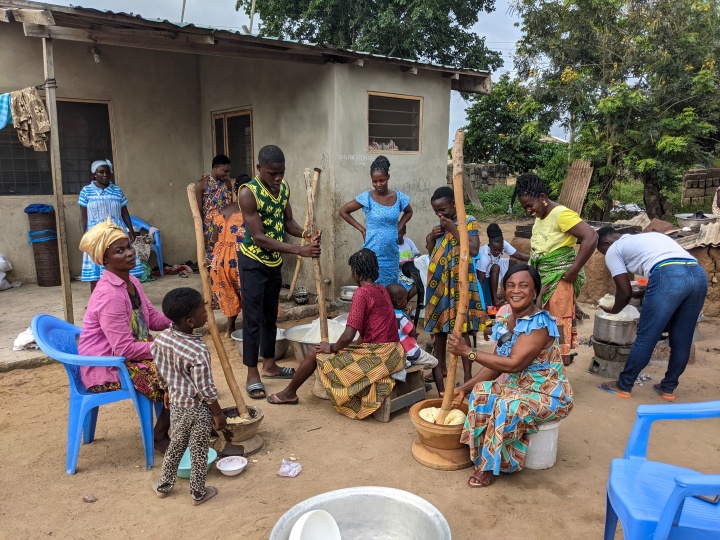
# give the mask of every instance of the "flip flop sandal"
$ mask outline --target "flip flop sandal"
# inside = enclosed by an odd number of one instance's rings
[[[264,376],[265,378],[272,379],[292,379],[295,373],[295,368],[282,367],[279,373],[275,375],[268,376]]]
[[[153,485],[153,491],[157,497],[162,498],[166,498],[168,494],[167,492],[163,492],[159,491],[158,487],[160,486],[160,482],[154,482]]]
[[[248,395],[251,399],[265,399],[267,396],[266,390],[264,384],[261,382],[256,382],[246,386],[246,390]],[[262,395],[258,395],[253,392],[262,392]]]
[[[184,271],[180,271],[178,274],[179,277],[182,278],[188,278],[188,274]]]
[[[205,486],[205,493],[201,499],[193,499],[193,505],[196,506],[202,504],[217,495],[218,491],[217,489],[211,486]]]
[[[611,382],[603,382],[598,385],[598,388],[605,392],[616,395],[619,397],[627,399],[631,397],[631,393],[624,391],[620,389],[616,386],[614,387],[610,386]]]
[[[675,401],[675,397],[674,394],[664,392],[661,387],[660,384],[654,384],[653,386],[653,390],[657,393],[665,400],[671,402]]]
[[[299,402],[299,398],[294,399],[296,400],[286,401],[280,400],[277,395],[278,394],[271,394],[271,395],[267,397],[267,401],[271,404],[284,405],[297,405]]]

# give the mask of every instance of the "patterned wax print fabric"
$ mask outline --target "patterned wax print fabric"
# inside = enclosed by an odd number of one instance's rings
[[[285,180],[282,181],[278,197],[273,196],[257,176],[251,181],[242,186],[241,189],[249,189],[254,195],[257,207],[257,211],[263,225],[263,231],[265,235],[278,241],[282,242],[284,238],[285,211],[289,200],[289,188]],[[248,257],[269,267],[279,267],[282,263],[282,258],[279,252],[269,251],[256,245],[248,231],[247,231],[240,251]]]
[[[350,345],[335,354],[317,354],[317,361],[321,383],[325,389],[333,407],[340,413],[352,419],[362,419],[374,413],[393,390],[394,382],[390,375],[403,369],[405,365],[405,353],[400,342],[391,343]]]
[[[483,471],[492,471],[494,475],[522,470],[525,460],[529,435],[538,431],[539,424],[564,419],[570,412],[573,406],[571,386],[565,375],[556,340],[551,347],[544,350],[530,365],[520,372],[508,374],[504,382],[484,381],[476,384],[469,398],[469,411],[460,441],[469,445],[471,457],[476,467]],[[510,339],[497,348],[497,355],[508,357],[518,337],[545,328],[551,337],[558,338],[558,329],[552,317],[544,310],[517,320]],[[500,339],[496,332],[506,327],[500,325],[493,333],[493,339]]]
[[[550,285],[549,289],[542,299],[543,305],[556,320],[561,329],[560,348],[562,355],[569,355],[571,350],[578,347],[577,323],[575,309],[575,300],[582,286],[586,281],[586,275],[584,269],[581,270],[574,285],[563,281],[562,278],[575,261],[576,253],[573,247],[566,246],[541,256],[531,252],[530,264],[536,267],[540,273],[542,286]]]
[[[215,215],[214,224],[218,232],[218,239],[214,246],[209,275],[213,292],[218,301],[219,307],[225,316],[230,317],[238,315],[241,310],[241,287],[237,252],[242,242],[240,235],[243,225],[243,218],[240,212],[233,214],[227,221],[222,214]]]
[[[459,264],[460,252],[459,241],[448,231],[444,236],[437,239],[431,255],[431,261],[429,266],[425,313],[425,330],[430,333],[450,333],[454,327],[456,315],[456,305],[459,301],[460,291],[455,285],[459,283]],[[473,266],[469,263],[468,270],[469,308],[467,319],[463,325],[463,333],[477,331],[481,322],[485,321],[486,317],[479,307],[480,299],[476,276]],[[466,221],[469,237],[479,236],[479,226],[477,220],[472,216],[468,216]]]
[[[87,230],[110,217],[111,221],[127,233],[128,229],[122,218],[121,212],[123,207],[127,206],[128,202],[121,188],[115,184],[111,183],[104,189],[98,187],[93,180],[89,185],[83,187],[79,195],[78,205],[87,209]],[[84,252],[81,277],[81,281],[98,281],[105,267],[94,263],[86,253]],[[136,255],[136,265],[130,273],[139,278],[145,274],[139,258]]]
[[[203,207],[202,211],[203,217],[203,229],[205,242],[206,260],[207,264],[212,254],[212,239],[214,231],[214,219],[220,209],[228,205],[232,202],[232,193],[225,182],[216,180],[209,174],[205,174],[200,180],[206,180],[205,190],[203,193]]]
[[[391,206],[382,205],[374,201],[369,191],[365,191],[357,196],[355,200],[360,203],[366,216],[366,235],[365,242],[362,247],[372,250],[378,258],[379,270],[379,279],[375,281],[384,286],[393,283],[398,283],[400,274],[399,266],[400,260],[398,245],[398,225],[402,212],[409,206],[410,198],[405,194],[396,190],[396,202]]]
[[[10,112],[12,116],[13,124],[17,131],[18,138],[25,147],[31,147],[36,151],[47,151],[47,142],[51,130],[49,118],[44,103],[35,87],[31,86],[19,91],[10,92]]]

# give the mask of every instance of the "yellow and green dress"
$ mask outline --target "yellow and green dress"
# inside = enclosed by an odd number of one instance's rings
[[[284,238],[284,227],[285,221],[284,216],[289,197],[289,188],[285,180],[283,180],[277,197],[273,196],[257,177],[242,186],[252,191],[256,201],[257,212],[263,225],[263,231],[265,235],[278,241],[282,242]],[[271,268],[277,267],[282,264],[282,258],[279,252],[266,250],[256,245],[249,231],[247,231],[240,250],[244,255]]]

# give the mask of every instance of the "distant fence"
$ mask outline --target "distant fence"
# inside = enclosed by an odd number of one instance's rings
[[[692,169],[685,172],[682,183],[682,205],[703,205],[707,206],[709,210],[720,183],[720,168],[711,168],[707,169]]]
[[[507,164],[484,164],[466,163],[464,171],[475,189],[479,191],[487,191],[495,187],[507,185],[507,181],[509,173]],[[452,164],[449,162],[447,172],[447,183],[452,185]]]

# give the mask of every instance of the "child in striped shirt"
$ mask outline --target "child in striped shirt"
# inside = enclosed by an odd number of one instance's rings
[[[413,365],[419,365],[423,367],[432,369],[433,379],[439,394],[444,393],[445,388],[441,369],[437,358],[420,348],[417,343],[417,331],[412,323],[403,311],[407,306],[408,302],[407,295],[403,286],[396,283],[388,285],[386,288],[393,304],[398,328],[399,340],[405,352],[407,360]]]
[[[164,297],[162,305],[163,312],[174,324],[158,336],[151,347],[161,385],[165,388],[165,406],[170,409],[171,441],[164,457],[160,481],[153,483],[153,490],[158,497],[165,498],[174,485],[179,465],[185,449],[189,447],[191,462],[190,489],[194,505],[202,504],[217,494],[217,488],[205,485],[210,434],[213,428],[218,431],[225,428],[226,418],[217,400],[217,391],[213,381],[210,362],[210,353],[201,336],[193,333],[194,329],[202,327],[207,321],[207,314],[202,295],[194,289],[185,287],[172,290]]]

